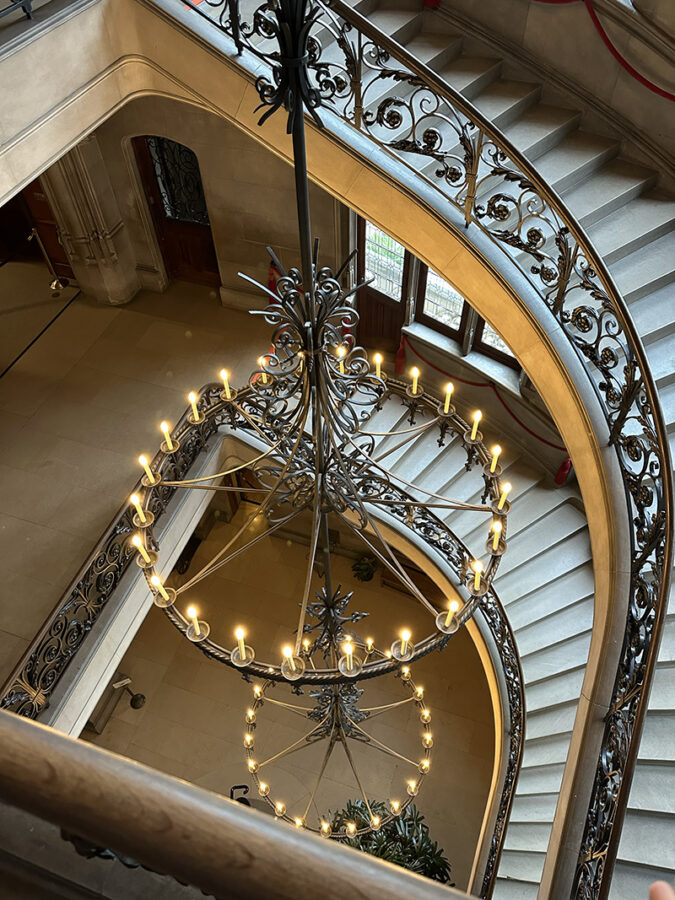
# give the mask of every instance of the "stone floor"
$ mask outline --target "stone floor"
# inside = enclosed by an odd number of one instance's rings
[[[133,679],[132,690],[146,694],[146,706],[134,711],[124,697],[101,735],[85,732],[82,736],[100,745],[227,796],[232,785],[250,784],[252,797],[257,797],[254,782],[247,771],[243,743],[245,711],[252,701],[252,688],[234,671],[206,657],[178,632],[159,609],[153,607],[121,663],[120,670]],[[466,630],[460,630],[443,653],[435,653],[415,664],[412,677],[423,687],[432,715],[432,767],[416,803],[451,861],[457,887],[466,887],[489,789],[492,770],[494,738],[489,690],[478,655]],[[308,552],[305,545],[272,535],[180,596],[176,604],[183,610],[192,603],[210,626],[212,638],[226,647],[235,645],[234,628],[243,625],[260,661],[269,647],[280,658],[282,645],[289,642],[296,623]],[[376,646],[386,650],[404,625],[421,638],[428,616],[411,597],[381,583],[379,573],[366,585],[355,580],[349,558],[335,556],[334,577],[344,590],[355,590],[350,608],[372,610],[372,615],[353,629],[363,637],[373,637]],[[270,784],[270,796],[284,801],[291,815],[303,815],[326,749],[324,742],[301,749],[262,768],[261,778]],[[404,799],[407,779],[417,777],[415,768],[373,747],[353,746],[354,761],[369,799]],[[266,702],[258,716],[255,737],[255,758],[261,763],[309,733],[314,723],[282,707]],[[411,702],[364,723],[364,730],[409,759],[420,760],[422,728],[416,707]],[[336,748],[306,820],[315,824],[322,815],[360,794],[341,746]],[[231,523],[218,521],[199,548],[186,575],[171,579],[175,586],[182,584],[212,558],[255,508],[243,503]],[[385,677],[363,684],[362,707],[374,707],[409,697],[398,678]],[[313,704],[307,694],[295,697],[285,685],[273,688],[270,697],[310,708]],[[247,532],[251,537],[264,526],[258,518]]]
[[[222,308],[215,292],[200,286],[174,282],[165,294],[142,292],[130,305],[119,307],[102,306],[80,295],[0,381],[1,434],[3,451],[0,467],[0,681],[5,679],[48,614],[61,597],[99,537],[127,496],[129,484],[137,478],[139,452],[153,453],[158,444],[160,419],[174,420],[187,405],[186,392],[216,378],[221,367],[228,366],[234,382],[245,381],[261,349],[268,346],[268,330],[258,318]]]

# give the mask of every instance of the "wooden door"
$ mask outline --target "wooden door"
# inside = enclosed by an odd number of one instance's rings
[[[171,278],[216,286],[220,286],[220,277],[197,158],[189,148],[165,138],[143,135],[133,140],[134,151],[167,272]]]
[[[74,277],[67,254],[60,240],[59,232],[55,217],[39,179],[35,179],[3,207],[0,213],[0,240],[2,261],[25,259],[43,259],[38,243],[34,240],[29,240],[33,228],[37,231],[54,270],[59,277],[69,279]]]
[[[358,278],[361,283],[375,267],[383,276],[375,282],[378,286],[370,285],[360,289],[357,301],[357,308],[359,315],[357,338],[359,344],[369,349],[385,352],[395,353],[398,349],[406,312],[406,296],[410,265],[410,254],[389,237],[360,218],[358,224]],[[393,248],[390,269],[386,272],[386,254],[391,251],[387,244]]]

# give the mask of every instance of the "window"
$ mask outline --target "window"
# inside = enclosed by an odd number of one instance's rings
[[[164,214],[168,218],[187,223],[209,225],[209,219],[196,155],[187,147],[166,138],[150,136],[146,140],[162,203]]]
[[[372,277],[374,281],[362,294],[362,305],[367,308],[369,298],[376,294],[378,299],[403,304],[410,292],[415,298],[415,319],[420,322],[458,341],[465,356],[472,351],[482,353],[516,369],[520,368],[514,355],[498,333],[481,318],[458,291],[434,271],[418,261],[396,241],[371,223],[358,219],[359,280]],[[361,315],[367,315],[367,309],[362,307]]]

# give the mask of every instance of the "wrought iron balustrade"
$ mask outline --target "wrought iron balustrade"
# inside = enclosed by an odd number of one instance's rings
[[[319,107],[329,111],[322,122],[329,131],[331,114],[345,121],[407,167],[462,214],[466,229],[478,229],[503,251],[505,259],[524,276],[558,324],[577,353],[596,392],[606,418],[610,443],[614,445],[624,485],[631,532],[631,584],[625,633],[580,853],[574,889],[581,898],[607,895],[667,603],[672,550],[672,476],[666,432],[654,384],[639,337],[624,302],[602,260],[563,202],[515,147],[456,90],[342,0],[312,0],[304,63],[306,104],[317,120]],[[250,52],[269,65],[273,80],[257,79],[262,98],[280,74],[273,0],[260,4],[206,0],[198,6],[187,0],[186,4],[232,38],[239,53]]]

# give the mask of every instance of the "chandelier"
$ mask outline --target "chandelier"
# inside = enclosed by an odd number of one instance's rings
[[[413,681],[410,666],[433,649],[443,648],[452,634],[471,617],[491,585],[506,546],[509,483],[501,483],[500,446],[489,449],[482,442],[480,410],[467,421],[456,411],[452,383],[438,400],[423,389],[420,370],[412,369],[405,386],[384,372],[380,353],[370,359],[354,338],[359,319],[353,303],[359,287],[343,287],[351,256],[337,272],[319,265],[319,244],[311,239],[303,109],[315,114],[321,98],[310,87],[306,66],[312,13],[305,0],[279,0],[268,14],[281,51],[268,59],[274,70],[274,80],[257,79],[261,103],[270,107],[260,122],[283,104],[289,112],[288,129],[293,138],[301,257],[301,266],[286,269],[271,249],[271,259],[281,274],[274,290],[258,285],[270,301],[264,310],[253,310],[272,327],[271,346],[243,386],[235,388],[226,369],[220,371],[220,381],[189,395],[190,411],[174,429],[162,421],[163,440],[154,461],[139,457],[144,473],[140,488],[130,499],[136,533],[132,539],[154,600],[183,635],[208,656],[239,670],[249,682],[255,677],[253,704],[246,714],[245,749],[248,769],[275,814],[304,828],[318,781],[306,810],[292,817],[259,774],[268,762],[255,757],[255,727],[264,703],[293,707],[313,724],[301,745],[327,741],[325,763],[338,742],[344,748],[367,807],[369,802],[349,751],[350,741],[375,745],[361,723],[373,713],[359,706],[361,680],[388,674],[397,676],[419,708],[423,754],[406,786],[406,801],[390,800],[391,817],[399,814],[416,794],[430,765],[431,715]],[[212,639],[210,626],[196,605],[182,602],[204,580],[301,516],[311,521],[303,591],[287,612],[287,641],[280,646],[262,646],[245,621],[232,621],[231,641],[225,646]],[[166,490],[242,491],[225,480],[246,468],[252,476],[259,505],[211,559],[181,585],[172,588],[157,570],[160,544],[153,530],[153,508]],[[428,625],[422,634],[405,628],[378,646],[359,625],[369,611],[351,609],[352,595],[335,582],[330,521],[352,534],[424,611]],[[387,457],[436,429],[440,454],[448,439],[465,450],[464,468],[476,471],[481,503],[469,503],[413,485],[387,467]],[[454,593],[440,606],[430,600],[406,569],[387,536],[390,529],[407,528],[432,537],[455,576]],[[174,459],[183,441],[202,441],[207,428],[217,425],[245,435],[253,458],[212,475],[178,479]],[[471,553],[436,516],[447,511],[467,511],[485,519],[485,543]],[[371,431],[368,424],[395,388],[408,412],[407,427],[384,432]],[[315,705],[288,704],[274,698],[274,687],[286,683],[299,695],[306,688]],[[321,819],[315,830],[335,838],[329,819]],[[275,760],[298,748],[294,744],[273,755]],[[379,746],[396,758],[407,759],[392,748]],[[371,815],[372,830],[385,823]]]

